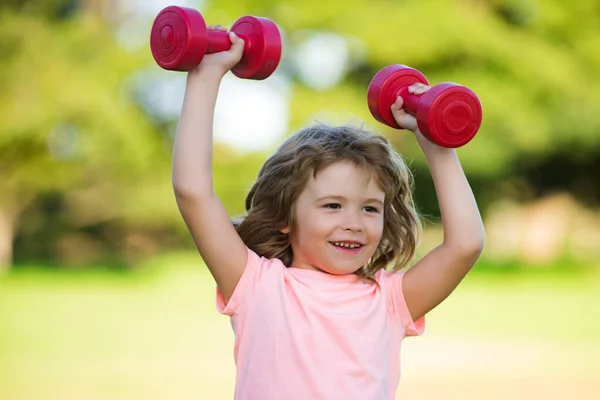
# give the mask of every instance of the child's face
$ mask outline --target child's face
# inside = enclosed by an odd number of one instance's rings
[[[378,185],[375,175],[371,171],[356,166],[350,162],[341,161],[333,164],[319,171],[316,178],[311,178],[297,200],[294,212],[295,224],[289,233],[294,256],[291,267],[324,271],[333,274],[350,274],[361,268],[372,257],[380,242],[383,230],[383,212],[384,192]]]

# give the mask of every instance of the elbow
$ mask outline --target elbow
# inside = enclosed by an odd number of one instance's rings
[[[476,255],[477,259],[481,255],[485,247],[486,237],[485,233],[482,228],[481,232],[473,237],[466,247],[466,248],[471,254]]]
[[[173,182],[172,186],[174,195],[177,200],[193,197],[193,193],[194,193],[193,189],[187,186],[177,182],[173,181]]]
[[[480,241],[472,244],[471,246],[467,248],[467,256],[471,258],[474,264],[479,258],[480,258],[483,252],[485,245],[485,238],[482,238],[484,239]]]
[[[467,241],[466,240],[462,247],[462,250],[467,257],[471,258],[475,261],[480,257],[484,249],[486,240],[485,232],[482,230],[480,234],[474,235]]]
[[[176,199],[192,199],[203,198],[210,195],[214,193],[212,185],[212,181],[209,180],[205,182],[201,180],[196,180],[194,181],[178,179],[174,176],[172,179],[172,186]]]
[[[449,243],[447,244],[453,249],[453,253],[463,260],[468,261],[468,264],[474,264],[480,257],[484,249],[486,238],[483,229],[480,233],[472,235],[465,237],[458,241]]]
[[[184,198],[192,196],[194,192],[194,190],[187,185],[184,185],[178,182],[174,181],[173,180],[172,186],[175,197],[179,199],[180,198]]]
[[[199,204],[201,204],[209,199],[212,194],[214,194],[213,190],[209,189],[203,190],[195,187],[177,186],[174,185],[173,188],[175,199],[180,209],[184,209],[190,207],[195,207]]]

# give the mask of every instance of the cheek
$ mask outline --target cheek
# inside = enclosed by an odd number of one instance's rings
[[[372,236],[381,238],[383,234],[384,224],[383,218],[377,218],[377,220],[372,221],[371,227],[370,231]]]
[[[308,212],[305,216],[305,223],[299,224],[296,232],[299,242],[309,243],[316,239],[321,240],[328,237],[331,233],[331,221],[321,215],[309,215]]]
[[[327,226],[322,219],[315,218],[311,224],[304,227],[304,233],[305,237],[312,237],[314,238],[321,237],[329,233]]]

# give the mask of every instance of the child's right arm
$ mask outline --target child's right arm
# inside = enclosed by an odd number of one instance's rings
[[[178,207],[195,243],[197,248],[225,298],[230,298],[244,270],[247,260],[247,248],[235,230],[224,207],[214,191],[212,171],[213,137],[213,119],[216,100],[220,83],[223,75],[240,60],[244,45],[243,41],[235,36],[230,35],[232,46],[230,50],[205,56],[199,66],[188,74],[183,105],[174,146],[172,173],[172,182]]]

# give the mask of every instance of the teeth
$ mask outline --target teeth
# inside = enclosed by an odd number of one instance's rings
[[[352,249],[360,247],[360,244],[349,243],[337,242],[333,242],[333,243],[335,246],[347,248]]]

